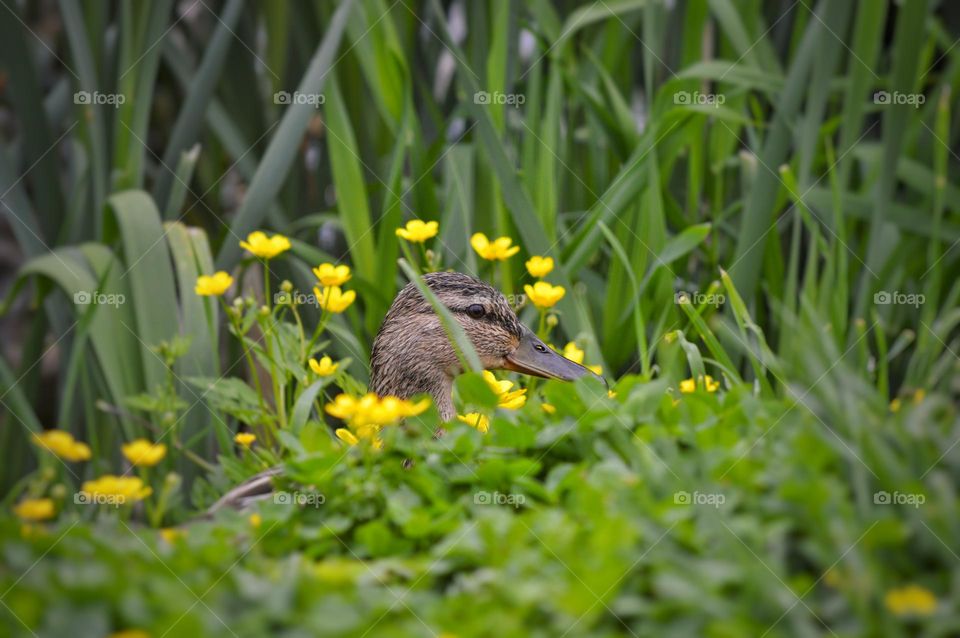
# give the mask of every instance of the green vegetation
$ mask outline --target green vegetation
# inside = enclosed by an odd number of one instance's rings
[[[952,636],[960,631],[959,549],[960,220],[957,11],[937,0],[772,3],[720,0],[243,2],[64,2],[6,3],[0,17],[0,107],[4,122],[0,174],[4,241],[17,248],[16,270],[3,278],[0,371],[0,636],[674,636]],[[568,356],[600,367],[613,392],[588,379],[569,384],[510,375],[511,388],[471,371],[456,383],[459,419],[445,424],[424,401],[384,402],[365,394],[372,340],[397,290],[423,272],[450,269],[474,274],[503,290],[525,324]],[[203,512],[235,484],[279,464],[278,493],[244,511]],[[469,341],[441,308],[466,370],[480,367]]]

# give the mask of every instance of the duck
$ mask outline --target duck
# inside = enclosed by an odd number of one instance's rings
[[[400,290],[393,301],[374,340],[371,356],[369,390],[381,397],[392,396],[403,399],[429,395],[445,423],[457,417],[453,399],[454,380],[463,370],[459,357],[432,305],[412,281]],[[522,323],[504,295],[491,285],[467,274],[450,271],[428,273],[422,276],[423,282],[452,315],[469,339],[483,368],[487,370],[508,370],[536,377],[569,381],[590,375],[607,385],[604,379],[589,369],[566,358],[548,346],[529,328]],[[258,500],[269,497],[273,490],[272,481],[283,469],[279,467],[274,467],[256,475],[229,491],[207,510],[207,517],[222,508],[243,509]]]
[[[425,394],[431,397],[443,421],[451,421],[456,415],[452,394],[454,379],[463,372],[460,360],[438,316],[430,303],[412,281],[402,288],[396,296],[375,338],[371,354],[370,390],[379,396],[394,396],[405,399]],[[483,368],[487,370],[507,370],[537,377],[570,381],[586,376],[602,379],[591,370],[562,356],[544,343],[534,332],[522,323],[502,293],[492,286],[472,276],[457,272],[434,272],[423,275],[424,283],[456,320],[470,341]]]

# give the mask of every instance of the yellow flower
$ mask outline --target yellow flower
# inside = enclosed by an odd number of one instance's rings
[[[681,381],[679,390],[683,393],[692,393],[696,391],[697,384],[695,379],[691,378]],[[715,392],[720,386],[720,382],[715,380],[709,375],[706,376],[699,379],[703,382],[706,390],[711,393]]]
[[[239,444],[246,448],[250,447],[256,439],[256,435],[252,433],[246,432],[242,432],[235,435],[234,441]]]
[[[543,278],[553,270],[554,266],[554,260],[550,257],[534,256],[524,263],[530,275],[536,278]]]
[[[315,359],[311,358],[309,361],[309,365],[312,371],[319,376],[324,377],[333,375],[337,370],[339,364],[335,364],[329,356],[323,356],[319,362]]]
[[[912,584],[888,591],[884,598],[884,602],[888,610],[898,616],[927,616],[933,614],[937,607],[937,599],[931,591],[919,585]]]
[[[117,504],[140,501],[152,493],[152,488],[144,484],[140,477],[124,477],[112,475],[105,475],[97,479],[82,483],[82,493],[89,497],[106,497],[114,499]]]
[[[347,421],[350,428],[339,428],[335,433],[337,437],[352,446],[358,444],[360,440],[368,440],[375,449],[382,449],[382,441],[379,436],[382,427],[411,416],[415,416],[426,410],[430,404],[430,399],[425,399],[415,402],[391,396],[379,397],[372,392],[358,399],[346,394],[341,394],[325,406],[325,411],[332,416]]]
[[[186,530],[174,528],[163,528],[159,530],[160,537],[167,543],[173,545],[178,539],[186,537]]]
[[[351,279],[351,271],[349,266],[345,265],[336,265],[329,263],[324,263],[312,270],[318,280],[324,287],[333,286],[341,286]]]
[[[248,521],[252,527],[257,528],[262,524],[262,518],[260,514],[254,513],[249,516]]]
[[[901,405],[901,398],[896,398],[891,401],[889,407],[892,413],[896,413],[900,411]]]
[[[546,403],[541,403],[541,409],[546,413],[552,415],[556,413],[556,408],[554,405]]]
[[[397,236],[410,242],[422,243],[438,234],[438,222],[434,221],[425,222],[415,219],[407,222],[405,228],[397,228],[395,232]]]
[[[462,415],[457,415],[457,419],[473,427],[482,433],[486,434],[489,430],[489,418],[481,413],[472,412]]]
[[[554,286],[546,282],[538,281],[532,286],[528,284],[524,286],[524,290],[527,296],[536,307],[542,309],[551,308],[565,296],[565,289],[561,286]]]
[[[122,445],[122,453],[133,466],[153,466],[159,463],[165,456],[167,448],[165,444],[153,444],[149,441],[141,438],[126,444]]]
[[[290,249],[291,245],[289,239],[282,235],[278,234],[268,238],[266,234],[261,231],[254,231],[248,235],[247,240],[239,242],[241,247],[256,256],[265,259],[271,259]]]
[[[513,240],[506,236],[498,238],[492,242],[482,233],[475,233],[470,240],[470,244],[481,257],[488,260],[504,260],[519,252],[520,246],[511,246]]]
[[[913,399],[914,403],[921,403],[924,399],[926,395],[926,391],[922,388],[916,390],[913,395]]]
[[[27,521],[41,521],[50,519],[55,516],[55,505],[53,500],[48,498],[28,499],[23,500],[13,508],[14,513],[21,519]]]
[[[150,634],[144,631],[136,629],[130,629],[117,632],[115,632],[109,635],[108,638],[151,638]]]
[[[91,456],[90,448],[86,444],[76,441],[71,433],[61,430],[53,429],[32,435],[35,443],[59,457],[66,460],[75,462],[89,460]]]
[[[322,291],[316,287],[313,290],[319,306],[323,309],[335,313],[342,313],[353,303],[356,297],[356,292],[352,290],[343,292],[339,286],[324,287]]]
[[[224,294],[232,285],[234,280],[230,274],[224,271],[217,271],[213,276],[202,275],[198,277],[195,287],[195,293],[200,296],[219,296]]]
[[[525,389],[512,390],[513,382],[506,380],[498,380],[492,372],[484,370],[483,376],[491,390],[498,396],[498,406],[507,409],[518,409],[524,406],[527,398]]]

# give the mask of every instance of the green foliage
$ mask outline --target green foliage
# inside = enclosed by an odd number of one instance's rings
[[[21,258],[0,309],[13,331],[0,354],[0,495],[0,635],[105,635],[133,627],[159,635],[838,635],[954,636],[960,623],[956,571],[960,317],[959,127],[960,59],[954,6],[928,0],[791,3],[715,0],[419,2],[378,0],[302,3],[207,2],[186,10],[176,2],[7,3],[0,24],[1,116],[10,126],[0,157],[0,208]],[[559,346],[574,341],[612,385],[525,381],[527,406],[505,411],[480,373],[463,374],[454,385],[457,406],[490,417],[486,435],[462,421],[440,424],[434,407],[349,446],[349,427],[324,409],[338,394],[363,395],[372,341],[397,289],[426,271],[447,268],[481,276],[511,295],[533,281],[521,265],[533,254],[556,260],[549,280],[567,291],[555,308],[541,312],[514,297],[522,320]],[[282,499],[200,520],[203,509],[238,482],[280,463]],[[74,502],[84,482],[108,473],[135,476],[154,490],[142,503],[116,508]],[[317,285],[311,269],[323,262],[350,263],[356,303],[339,313],[299,300]],[[90,445],[89,462],[60,462],[31,439],[54,426]],[[292,248],[269,262],[246,256],[238,243],[260,227],[290,237]],[[479,258],[468,242],[473,231],[512,238],[522,252],[496,265]],[[901,614],[887,595],[913,583],[937,598],[936,610]],[[169,446],[158,465],[132,467],[121,446],[141,437]],[[56,503],[54,521],[24,524],[9,512],[24,499],[49,497]],[[399,241],[394,230],[413,218],[439,222],[439,235],[418,246]],[[198,278],[219,269],[234,277],[226,301],[193,293]],[[466,370],[481,364],[454,317],[438,308]],[[327,377],[311,371],[309,361],[326,354],[339,368]],[[157,527],[182,525],[185,536],[163,541]]]

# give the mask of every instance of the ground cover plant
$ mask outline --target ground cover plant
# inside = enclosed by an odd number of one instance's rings
[[[4,241],[0,317],[0,636],[952,636],[960,633],[960,417],[960,249],[957,100],[960,71],[960,11],[947,2],[692,0],[247,2],[240,0],[105,2],[0,0],[0,237]],[[369,393],[372,343],[398,289],[414,284],[438,312],[465,371],[454,383],[455,418],[443,420],[431,396],[393,397]],[[557,352],[603,376],[566,383],[482,368],[457,319],[425,285],[424,273],[468,272],[499,289],[522,322]],[[240,483],[271,469],[273,493],[237,508],[220,500]]]

